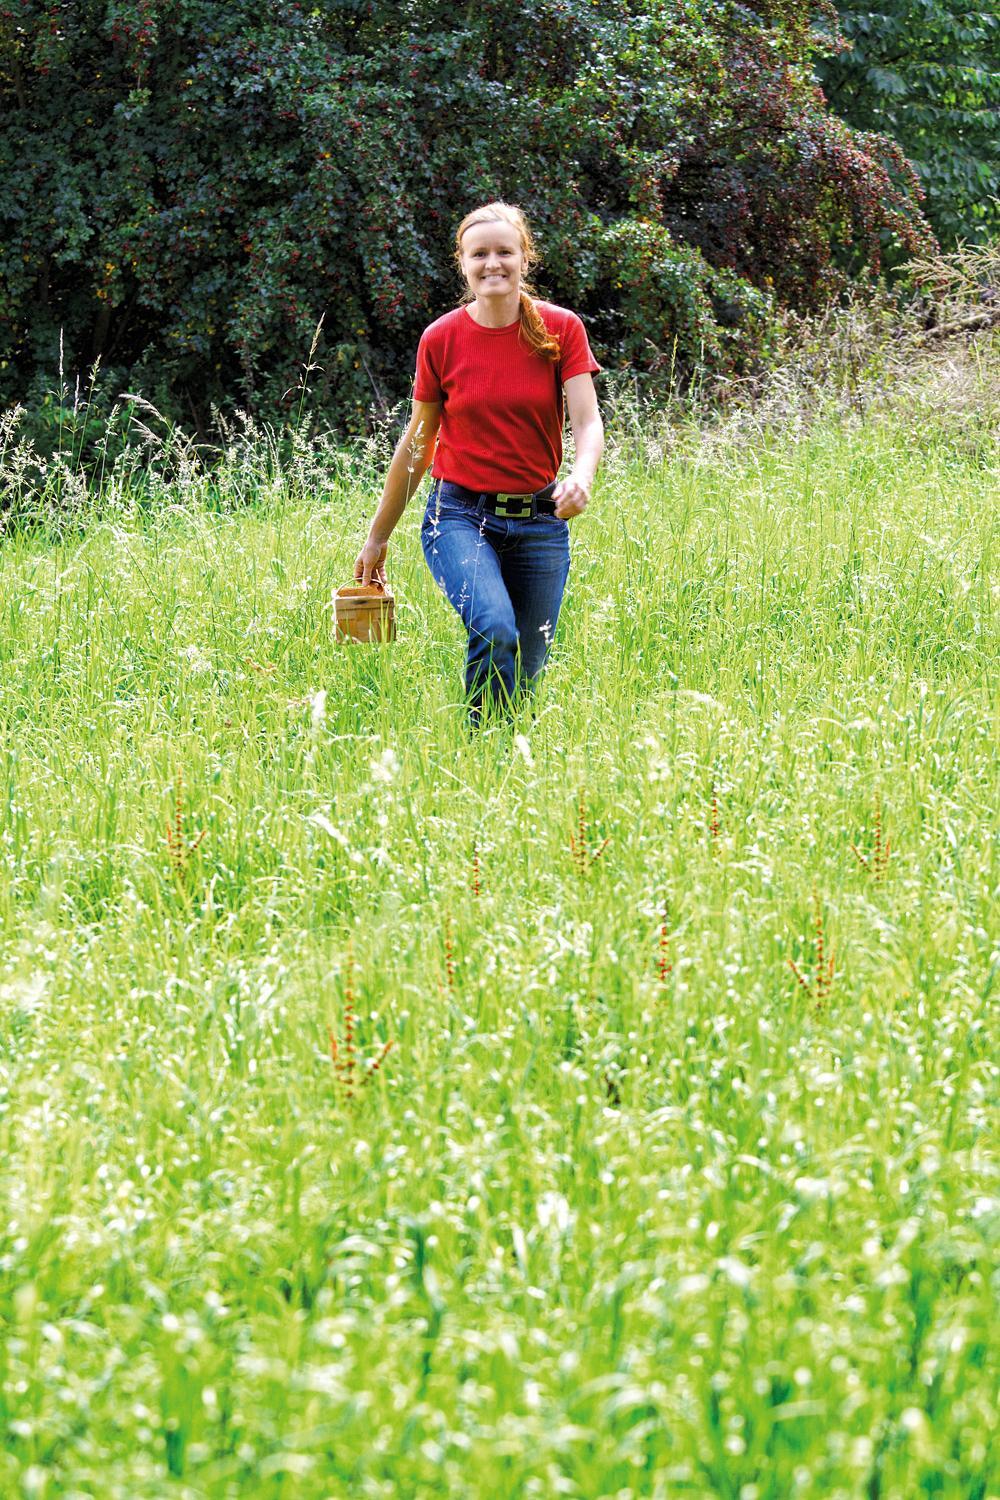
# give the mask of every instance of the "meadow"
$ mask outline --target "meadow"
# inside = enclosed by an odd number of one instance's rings
[[[389,551],[400,638],[385,649],[336,645],[329,605],[363,538],[382,455],[298,454],[310,482],[288,482],[262,443],[237,449],[210,483],[179,455],[156,506],[109,469],[97,491],[78,484],[62,534],[9,528],[0,555],[0,1491],[26,1500],[572,1498],[580,1500],[995,1500],[1000,1494],[998,1027],[997,423],[937,376],[903,406],[778,423],[737,419],[696,433],[612,415],[608,457],[590,510],[572,525],[573,568],[556,650],[534,717],[469,738],[459,702],[461,633],[420,559],[416,500]]]

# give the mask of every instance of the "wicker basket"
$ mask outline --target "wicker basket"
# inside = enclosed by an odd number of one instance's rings
[[[394,599],[392,594],[377,584],[364,585],[356,584],[339,587],[334,597],[336,639],[341,641],[368,642],[393,641],[396,637]]]

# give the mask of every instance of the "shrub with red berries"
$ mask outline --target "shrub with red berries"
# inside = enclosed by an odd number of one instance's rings
[[[55,382],[61,335],[69,384],[100,358],[107,380],[145,395],[182,422],[208,428],[212,406],[242,405],[274,421],[295,408],[301,366],[321,314],[325,324],[311,384],[313,403],[345,428],[362,428],[371,410],[406,397],[420,329],[455,302],[459,289],[451,260],[454,224],[468,208],[500,195],[525,207],[544,253],[539,292],[584,314],[602,364],[629,368],[648,386],[703,369],[725,375],[751,366],[764,350],[772,307],[821,305],[857,267],[877,265],[883,243],[916,249],[929,241],[911,168],[887,138],[854,132],[833,116],[813,81],[809,8],[783,0],[753,6],[710,0],[490,0],[457,9],[443,0],[321,0],[268,7],[220,0],[0,0],[0,400],[28,400]]]

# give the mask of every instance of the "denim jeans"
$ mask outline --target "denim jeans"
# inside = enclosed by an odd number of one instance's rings
[[[434,578],[459,615],[468,633],[465,685],[472,722],[478,723],[484,710],[510,707],[529,689],[544,667],[557,622],[569,567],[568,523],[549,514],[525,520],[502,518],[485,509],[482,497],[476,502],[458,498],[447,481],[433,481],[421,529],[423,553]]]

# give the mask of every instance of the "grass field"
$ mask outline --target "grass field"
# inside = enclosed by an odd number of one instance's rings
[[[945,422],[884,419],[658,447],[618,440],[588,515],[572,524],[574,560],[557,650],[534,720],[469,741],[459,705],[461,636],[420,560],[415,502],[389,553],[401,635],[388,650],[333,643],[329,596],[347,578],[374,497],[343,480],[329,496],[274,492],[249,509],[175,504],[142,519],[121,511],[60,542],[10,535],[0,548],[0,1495],[111,1500],[380,1497],[995,1500],[1000,1493],[998,925],[997,442]]]

